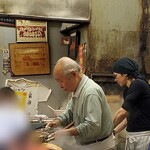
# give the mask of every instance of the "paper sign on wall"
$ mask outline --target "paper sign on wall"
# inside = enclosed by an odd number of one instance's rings
[[[10,58],[9,49],[3,49],[3,73],[6,74],[9,72],[10,72]]]

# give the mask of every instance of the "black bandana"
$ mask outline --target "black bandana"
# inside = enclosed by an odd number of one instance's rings
[[[129,58],[125,57],[124,57],[120,59],[114,63],[113,68],[113,72],[120,73],[120,74],[124,74],[133,75],[134,73],[138,73],[138,67],[137,63],[133,60]]]

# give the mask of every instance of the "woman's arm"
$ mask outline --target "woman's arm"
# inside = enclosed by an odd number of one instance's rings
[[[122,122],[115,127],[113,131],[114,135],[115,135],[123,130],[127,125],[127,119],[125,118]]]
[[[128,113],[125,109],[121,108],[116,112],[116,113],[113,120],[114,124],[114,128],[120,124],[127,116]]]

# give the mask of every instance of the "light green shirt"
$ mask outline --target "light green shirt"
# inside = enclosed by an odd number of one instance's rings
[[[73,121],[76,128],[79,134],[79,135],[75,137],[78,144],[79,143],[83,143],[91,140],[98,139],[106,137],[112,133],[113,128],[113,124],[110,109],[106,100],[105,94],[104,93],[101,87],[92,80],[88,78],[88,77],[84,75],[77,88],[77,89],[72,98],[68,103],[66,111],[58,117],[62,122],[62,125],[66,125],[72,122]]]

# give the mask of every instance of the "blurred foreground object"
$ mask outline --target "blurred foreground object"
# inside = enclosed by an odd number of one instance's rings
[[[1,121],[0,128],[0,149],[3,150],[48,150],[45,146],[40,143],[35,142],[32,138],[31,129],[30,131],[30,126],[28,118],[23,110],[19,109],[17,101],[17,97],[14,91],[8,87],[4,87],[0,89],[0,123]]]
[[[8,87],[4,87],[0,89],[0,123],[1,121],[0,128],[0,146],[2,145],[6,145],[10,142],[18,138],[19,138],[27,132],[29,131],[29,123],[27,118],[23,111],[18,108],[17,101],[17,97],[14,91]]]
[[[1,121],[0,130],[0,148],[1,146],[8,147],[10,145],[16,145],[16,143],[21,143],[19,144],[20,146],[25,137],[28,137],[29,131],[29,125],[28,120],[25,114],[14,105],[9,104],[5,103],[5,104],[0,105],[0,123]]]
[[[43,143],[43,145],[44,145],[50,150],[62,150],[62,149],[54,144],[48,143]]]
[[[3,103],[1,104],[5,103],[12,104],[16,104],[17,102],[17,97],[15,93],[15,91],[14,91],[9,87],[2,87],[0,90],[0,103]]]

